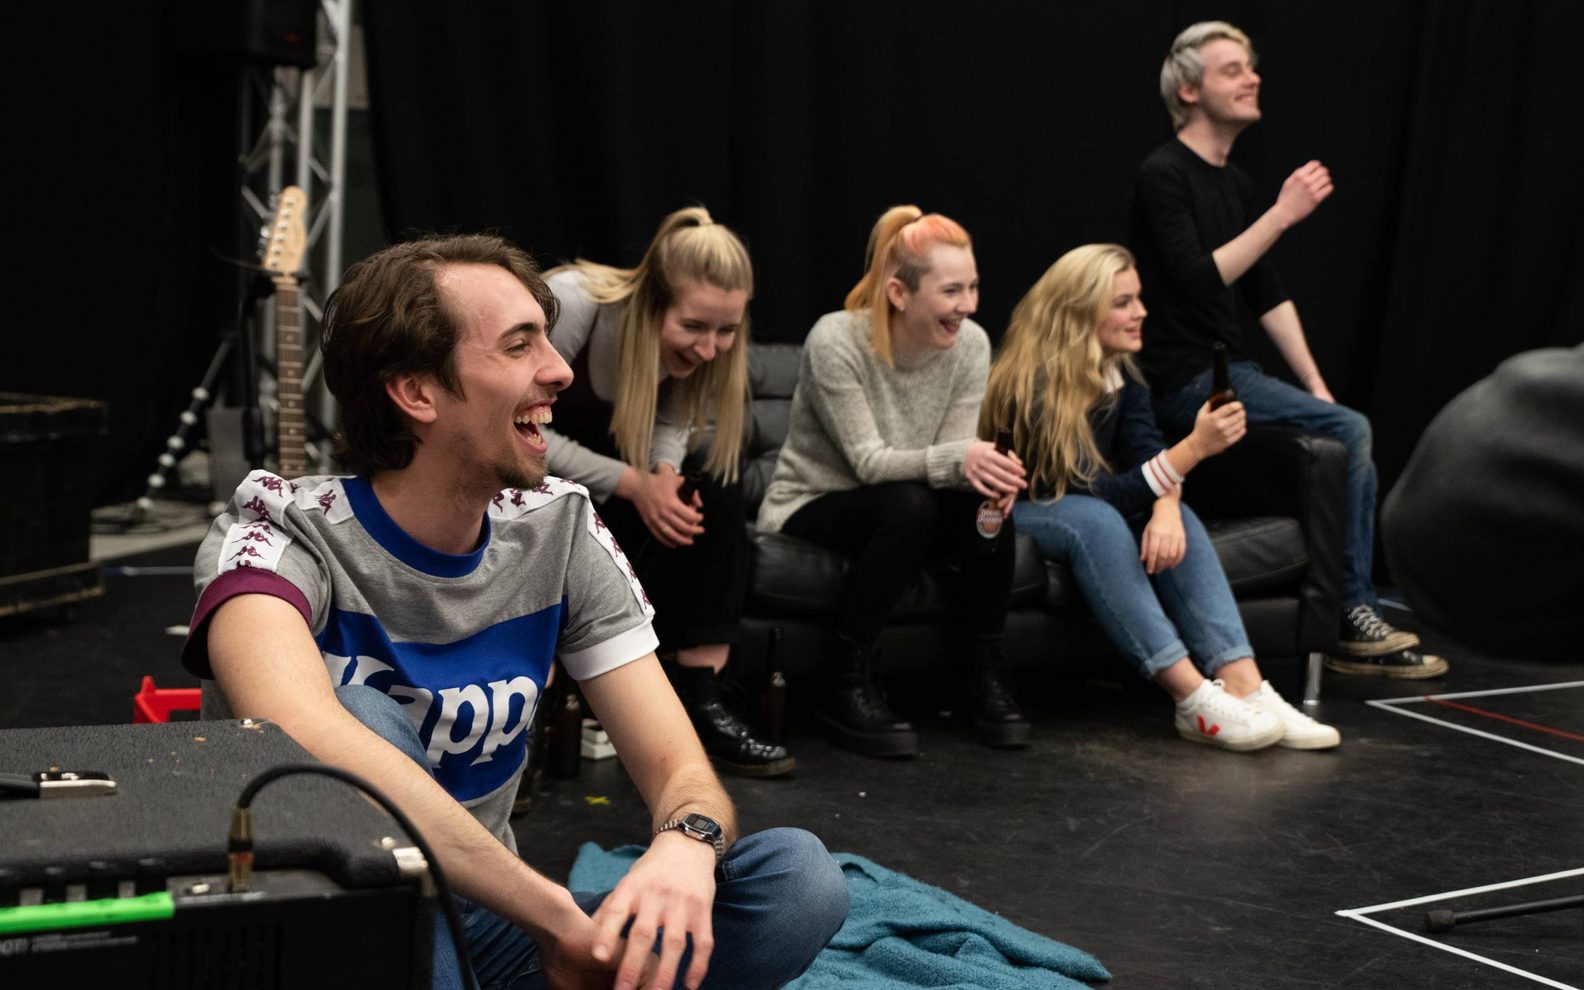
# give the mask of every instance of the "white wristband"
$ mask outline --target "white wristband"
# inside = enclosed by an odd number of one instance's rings
[[[1157,497],[1168,495],[1179,488],[1185,478],[1173,468],[1164,450],[1141,465],[1141,470],[1148,485]]]

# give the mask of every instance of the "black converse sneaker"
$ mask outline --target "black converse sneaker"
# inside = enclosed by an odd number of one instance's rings
[[[1397,652],[1375,657],[1342,657],[1326,656],[1324,662],[1325,669],[1344,674],[1362,676],[1377,676],[1400,679],[1423,679],[1441,676],[1449,670],[1449,664],[1441,656],[1422,654],[1412,649],[1405,649]]]
[[[1420,644],[1419,637],[1413,633],[1396,629],[1379,616],[1375,609],[1367,604],[1359,604],[1350,609],[1342,618],[1338,646],[1340,652],[1357,657],[1377,657],[1410,649]]]

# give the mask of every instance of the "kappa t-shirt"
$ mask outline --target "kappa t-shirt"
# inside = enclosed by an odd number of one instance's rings
[[[239,594],[265,593],[287,600],[304,616],[334,685],[366,684],[396,699],[417,728],[438,783],[512,847],[507,817],[526,754],[526,733],[555,656],[575,679],[587,680],[654,651],[653,611],[631,565],[596,513],[584,487],[551,477],[535,489],[501,491],[481,519],[476,550],[459,556],[431,550],[408,536],[386,513],[366,480],[356,477],[308,477],[292,482],[260,470],[249,475],[203,541],[194,566],[199,597],[182,661],[197,676],[210,679],[206,622],[220,604]],[[218,691],[206,691],[206,713],[217,713]]]

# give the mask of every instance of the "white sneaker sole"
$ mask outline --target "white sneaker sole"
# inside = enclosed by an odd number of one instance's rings
[[[1280,747],[1297,750],[1320,750],[1338,747],[1341,741],[1339,733],[1333,731],[1329,733],[1317,733],[1299,737],[1283,736],[1277,743]]]
[[[1284,727],[1278,725],[1269,732],[1255,736],[1251,736],[1235,741],[1224,739],[1219,735],[1210,735],[1179,724],[1175,726],[1180,736],[1187,740],[1232,751],[1241,752],[1252,751],[1270,747],[1282,739],[1285,733]]]
[[[1327,655],[1324,660],[1324,669],[1337,673],[1350,676],[1369,676],[1411,680],[1427,679],[1442,676],[1449,670],[1449,663],[1443,658],[1435,655],[1425,654],[1422,663],[1409,665],[1403,664],[1396,665],[1358,661]]]

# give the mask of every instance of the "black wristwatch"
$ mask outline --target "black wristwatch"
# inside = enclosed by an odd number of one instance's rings
[[[691,813],[682,817],[666,822],[655,831],[656,836],[664,832],[674,830],[694,839],[709,843],[714,847],[717,866],[724,856],[725,846],[721,826],[713,819],[701,814]]]

